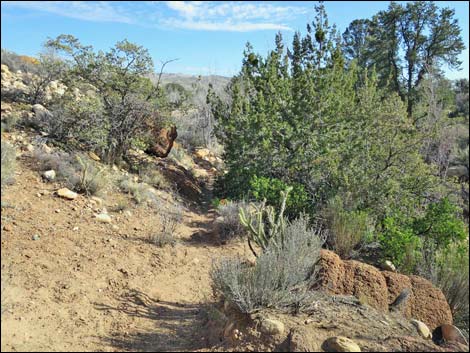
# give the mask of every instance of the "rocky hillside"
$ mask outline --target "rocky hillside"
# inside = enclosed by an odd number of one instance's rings
[[[309,311],[295,314],[269,309],[243,314],[213,290],[211,272],[213,264],[223,258],[238,257],[251,267],[257,264],[245,238],[228,239],[221,224],[225,221],[212,206],[212,185],[215,175],[224,172],[223,161],[209,149],[187,151],[176,141],[167,159],[151,156],[138,149],[130,151],[127,165],[105,165],[93,151],[80,151],[77,162],[64,144],[57,143],[33,122],[48,109],[14,101],[15,96],[32,94],[21,73],[12,73],[2,65],[2,92],[11,92],[8,102],[2,100],[2,161],[1,270],[2,286],[1,351],[469,351],[466,339],[453,324],[449,307],[441,291],[421,277],[400,275],[389,268],[385,271],[357,261],[344,261],[332,252],[322,251],[320,281],[310,290],[315,299]],[[4,165],[7,145],[14,148],[13,160]],[[61,94],[61,84],[55,83],[49,90],[51,95]],[[24,118],[29,124],[16,124],[18,118]],[[6,167],[11,172],[3,183]]]

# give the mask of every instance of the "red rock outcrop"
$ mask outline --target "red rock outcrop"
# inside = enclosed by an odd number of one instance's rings
[[[168,128],[163,128],[159,130],[153,130],[152,133],[154,140],[153,144],[145,151],[148,154],[162,158],[167,157],[171,150],[173,146],[174,142],[177,137],[177,131],[175,126]]]
[[[452,324],[452,317],[450,308],[441,290],[433,286],[431,282],[419,276],[407,276],[402,274],[386,271],[381,271],[375,267],[364,263],[352,260],[344,261],[332,251],[322,250],[320,262],[321,269],[319,273],[319,281],[315,288],[324,290],[332,294],[341,295],[351,295],[355,296],[368,305],[382,311],[388,311],[389,307],[406,287],[411,290],[409,296],[400,311],[405,317],[419,320],[425,323],[431,330],[443,324]]]

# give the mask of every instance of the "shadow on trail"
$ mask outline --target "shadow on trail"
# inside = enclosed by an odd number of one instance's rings
[[[207,342],[202,333],[205,322],[205,316],[202,304],[198,305],[192,304],[174,303],[156,300],[137,290],[133,290],[120,297],[120,303],[115,307],[104,304],[95,303],[95,309],[103,311],[116,311],[134,317],[152,320],[155,328],[150,331],[125,333],[119,330],[107,337],[101,338],[103,344],[112,346],[121,351],[146,351],[150,352],[167,351],[193,351],[198,349],[207,348]]]

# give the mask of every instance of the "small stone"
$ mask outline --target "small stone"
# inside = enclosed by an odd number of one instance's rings
[[[55,170],[50,170],[46,171],[42,174],[45,179],[49,181],[51,181],[55,179],[56,175],[56,174]]]
[[[337,336],[335,337],[330,337],[323,343],[322,347],[325,351],[330,352],[361,352],[360,347],[352,340],[348,338],[341,336]]]
[[[387,271],[396,272],[396,268],[392,262],[388,260],[386,260],[383,265],[383,269]]]
[[[28,144],[26,147],[26,149],[29,153],[30,152],[34,151],[34,146],[32,144]]]
[[[111,223],[111,217],[107,214],[102,213],[97,215],[96,216],[96,217],[99,222],[106,223]]]
[[[73,200],[78,197],[78,194],[72,191],[67,188],[62,188],[57,191],[58,196],[71,200]]]
[[[43,195],[41,193],[37,193],[36,195],[37,197],[41,197]]]
[[[304,323],[307,325],[313,322],[315,320],[308,318],[310,319],[306,319]]]
[[[80,228],[76,226],[75,228],[74,226],[72,230],[74,231],[78,231],[79,229]]]
[[[90,158],[96,161],[100,161],[101,160],[99,156],[97,156],[94,152],[90,151],[88,154]]]
[[[3,226],[3,230],[9,232],[7,231],[12,231],[12,226],[9,224],[7,224]]]
[[[60,209],[56,209],[55,212],[56,213],[60,213]]]
[[[95,196],[92,196],[91,199],[93,201],[99,206],[101,206],[103,203],[103,199],[100,198]],[[106,213],[108,212],[104,212],[102,213]]]
[[[41,237],[37,234],[35,234],[32,236],[32,240],[39,240],[40,238]]]
[[[410,322],[415,326],[419,334],[424,338],[432,338],[432,334],[430,330],[426,324],[418,320],[412,319]]]
[[[284,331],[284,325],[282,322],[272,319],[263,319],[261,322],[260,328],[261,332],[270,335],[281,335]]]
[[[193,263],[197,265],[198,263],[199,265],[200,261],[198,258],[194,258],[193,261]]]
[[[111,229],[112,227],[112,230],[116,231],[119,231],[119,226],[115,225],[112,225]]]

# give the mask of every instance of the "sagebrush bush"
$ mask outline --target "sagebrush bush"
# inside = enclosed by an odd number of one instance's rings
[[[157,203],[157,198],[153,191],[151,186],[145,183],[141,183],[134,181],[132,177],[123,177],[118,184],[119,188],[124,192],[130,194],[134,200],[137,204],[150,203]]]
[[[155,244],[160,247],[167,245],[175,245],[177,240],[176,235],[178,225],[182,222],[183,214],[183,209],[177,204],[165,203],[160,203],[160,206],[157,210],[161,223],[161,229],[157,232],[151,235],[151,241]]]
[[[20,116],[18,112],[12,112],[2,117],[1,123],[1,127],[2,131],[10,132],[16,127],[20,120]]]
[[[9,182],[14,175],[15,171],[16,157],[16,152],[14,147],[8,143],[2,140],[1,143],[1,182],[2,192],[4,186]]]
[[[373,231],[373,223],[367,213],[362,211],[350,211],[345,209],[342,200],[338,197],[329,201],[326,208],[322,210],[321,214],[329,231],[328,245],[342,258],[347,259],[351,257],[353,250],[370,237]]]
[[[64,152],[49,154],[39,150],[34,152],[34,157],[38,162],[38,167],[40,171],[44,171],[52,169],[56,171],[56,180],[65,184],[65,186],[79,193],[87,195],[99,195],[105,188],[111,184],[109,173],[105,167],[100,165],[84,155],[79,153],[71,155]]]
[[[254,267],[245,264],[239,259],[226,259],[214,264],[211,274],[214,289],[239,310],[244,313],[250,313],[261,309],[272,308],[288,311],[307,311],[312,302],[312,298],[315,294],[309,290],[317,278],[317,264],[324,239],[322,232],[318,229],[310,228],[308,218],[302,216],[288,224],[285,231],[285,240],[282,247],[277,247],[273,243],[258,257]]]
[[[166,178],[159,170],[153,169],[148,169],[140,172],[140,174],[142,181],[158,189],[170,190],[172,186],[171,185]]]

